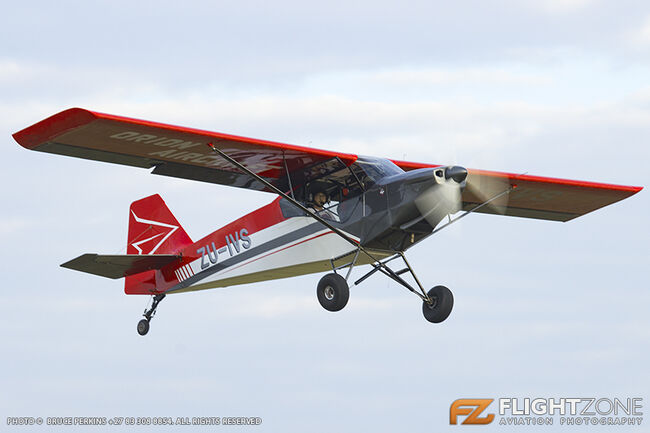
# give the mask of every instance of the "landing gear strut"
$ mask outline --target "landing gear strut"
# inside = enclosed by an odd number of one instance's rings
[[[150,322],[154,315],[155,315],[158,304],[165,298],[166,294],[162,293],[154,296],[151,308],[147,310],[145,310],[143,315],[145,318],[139,321],[137,327],[137,331],[139,335],[143,336],[147,334],[149,330],[150,326]]]
[[[426,320],[432,323],[439,323],[445,320],[450,314],[453,308],[454,301],[452,292],[446,286],[436,286],[426,292],[402,252],[398,252],[392,256],[372,264],[373,269],[353,283],[357,285],[377,272],[384,274],[410,291],[420,298],[423,303],[422,308],[423,314]],[[324,282],[327,278],[338,277],[344,284],[347,280],[336,274],[328,274],[320,281],[318,292],[319,300],[324,308],[329,309],[321,299],[321,285],[325,286]],[[388,263],[399,258],[403,260],[405,268],[395,271],[388,266]],[[410,273],[417,286],[415,288],[401,276],[406,273]],[[342,265],[342,267],[353,265],[356,260],[356,256],[351,264]],[[348,292],[345,296],[349,296]],[[336,268],[333,267],[336,273]]]

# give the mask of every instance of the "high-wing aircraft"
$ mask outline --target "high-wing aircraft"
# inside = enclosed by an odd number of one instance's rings
[[[453,308],[453,294],[441,284],[426,291],[404,255],[409,248],[471,213],[486,213],[565,222],[628,197],[643,189],[638,187],[522,175],[340,153],[134,119],[73,108],[54,115],[12,135],[17,142],[27,149],[148,169],[156,174],[268,192],[278,196],[270,203],[193,242],[158,194],[132,202],[129,212],[127,255],[84,254],[60,266],[115,279],[125,277],[125,294],[152,295],[152,305],[146,309],[136,329],[140,335],[146,335],[159,303],[169,294],[223,287],[320,272],[329,272],[320,279],[316,292],[319,303],[329,311],[340,311],[348,303],[351,270],[358,265],[372,265],[368,271],[351,284],[357,285],[379,272],[420,297],[424,318],[433,323],[444,322]]]

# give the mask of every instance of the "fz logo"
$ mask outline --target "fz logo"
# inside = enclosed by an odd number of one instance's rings
[[[488,424],[492,422],[495,416],[494,414],[488,414],[483,417],[478,417],[493,401],[493,399],[458,399],[453,402],[450,408],[450,425],[457,425],[457,417],[460,415],[467,416],[462,424],[474,425],[478,424],[479,425]]]
[[[212,251],[207,243],[204,247],[197,249],[197,254],[201,255],[201,270],[205,269],[217,263],[219,256],[228,253],[230,257],[239,253],[242,249],[249,249],[252,243],[246,228],[244,228],[239,231],[225,236],[225,245],[218,250],[214,242],[211,243]]]

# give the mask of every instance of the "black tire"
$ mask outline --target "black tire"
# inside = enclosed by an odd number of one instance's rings
[[[322,307],[329,311],[339,311],[345,307],[349,299],[349,288],[345,279],[341,276],[335,273],[331,273],[324,276],[319,282],[317,288],[317,297]]]
[[[138,322],[137,329],[138,334],[142,336],[146,335],[148,333],[150,325],[148,320],[144,319],[143,319]]]
[[[439,323],[444,321],[450,314],[452,310],[454,301],[452,292],[446,286],[436,286],[428,291],[428,295],[432,300],[434,304],[430,304],[423,300],[423,307],[422,305],[423,314],[426,320],[432,323]]]

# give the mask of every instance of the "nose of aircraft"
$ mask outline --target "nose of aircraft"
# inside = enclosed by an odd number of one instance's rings
[[[433,171],[435,179],[433,183],[426,184],[423,182],[419,184],[427,186],[418,190],[414,202],[420,214],[420,219],[425,219],[432,227],[436,227],[439,222],[448,215],[459,211],[462,207],[462,199],[461,195],[468,172],[464,167],[458,166],[450,166],[443,169],[439,167]]]
[[[445,168],[445,179],[452,179],[456,182],[459,183],[463,182],[466,178],[468,173],[464,167],[458,166],[453,166]]]

